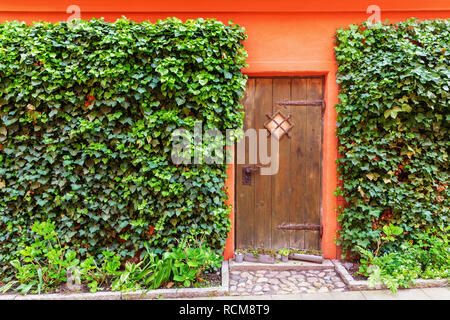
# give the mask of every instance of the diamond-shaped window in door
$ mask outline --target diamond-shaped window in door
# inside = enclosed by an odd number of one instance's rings
[[[286,134],[289,138],[290,137],[288,132],[294,125],[289,121],[290,115],[286,116],[280,111],[282,110],[278,110],[276,113],[271,116],[267,114],[266,115],[269,119],[264,125],[265,128],[269,130],[268,136],[271,134],[279,140],[282,136]]]

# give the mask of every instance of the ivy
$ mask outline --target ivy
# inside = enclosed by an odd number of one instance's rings
[[[450,20],[436,20],[420,21],[412,19],[396,24],[382,24],[370,26],[366,23],[337,30],[335,53],[338,64],[337,81],[340,87],[339,102],[335,107],[338,113],[337,128],[339,147],[338,171],[343,185],[336,190],[338,195],[343,196],[347,205],[339,208],[339,221],[340,227],[338,243],[347,252],[356,252],[356,246],[373,249],[382,227],[390,223],[400,226],[405,231],[398,240],[409,239],[415,234],[424,232],[434,226],[449,225],[448,155],[449,145],[450,96],[449,92],[450,74]]]
[[[111,23],[95,19],[88,21],[81,20],[74,24],[37,22],[31,25],[14,21],[0,24],[0,265],[5,271],[9,261],[19,257],[18,252],[33,241],[32,221],[52,220],[63,243],[79,251],[82,256],[98,255],[105,250],[117,250],[123,258],[138,257],[146,241],[153,248],[169,249],[186,237],[203,238],[206,244],[218,252],[222,251],[230,226],[225,185],[227,164],[174,165],[171,160],[172,132],[180,127],[192,131],[195,122],[201,122],[204,128],[223,130],[242,127],[243,112],[239,102],[244,92],[246,77],[241,73],[246,57],[242,42],[246,37],[244,29],[235,24],[226,25],[213,19],[181,20],[171,18],[153,23],[147,22],[135,23],[124,18]]]

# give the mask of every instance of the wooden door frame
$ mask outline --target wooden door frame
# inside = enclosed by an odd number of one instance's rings
[[[271,79],[305,79],[318,78],[322,79],[322,100],[324,104],[321,120],[321,146],[320,150],[319,177],[320,194],[319,201],[319,223],[321,230],[324,228],[323,221],[323,160],[324,152],[323,154],[324,138],[324,119],[327,108],[326,93],[326,86],[327,74],[319,73],[321,74],[310,74],[312,75],[305,74],[273,75],[268,74],[260,75],[252,75],[248,74],[248,79],[258,79],[262,78]],[[237,164],[236,143],[233,146],[233,155],[234,161],[233,170],[234,182],[233,186],[234,188],[232,204],[233,208],[232,231],[231,229],[232,235],[233,249],[235,249],[237,245],[237,230],[236,225],[237,221],[236,217],[239,213],[237,211],[237,197],[238,183],[242,182],[237,180]],[[323,246],[322,231],[320,233],[320,248],[322,249]]]

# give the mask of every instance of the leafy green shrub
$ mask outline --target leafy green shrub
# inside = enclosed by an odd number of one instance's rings
[[[190,246],[182,243],[179,247],[170,249],[171,251],[164,252],[161,256],[152,251],[147,248],[147,253],[142,261],[138,263],[127,262],[124,271],[112,281],[112,290],[123,291],[130,291],[155,289],[168,284],[188,287],[194,284],[200,284],[203,280],[200,276],[215,270],[221,266],[221,261],[223,257],[204,245]]]
[[[415,253],[414,254],[416,258],[422,266],[421,278],[429,279],[440,278],[450,278],[450,249],[448,235],[448,231],[450,227],[445,228],[432,228],[428,233],[417,234],[411,242],[412,242]]]
[[[56,289],[67,281],[67,273],[70,269],[74,271],[72,275],[76,278],[78,283],[87,282],[92,292],[97,291],[98,287],[107,281],[107,277],[119,274],[120,262],[120,256],[112,252],[104,251],[102,265],[98,267],[92,256],[81,262],[77,257],[77,252],[69,249],[68,246],[62,246],[60,238],[55,230],[55,224],[49,221],[35,222],[32,226],[32,230],[35,234],[33,243],[20,250],[20,259],[10,261],[15,270],[14,276],[2,280],[11,280],[1,290],[5,292],[12,289],[23,294],[34,293],[48,292]]]
[[[335,53],[338,64],[337,81],[340,86],[339,103],[335,107],[338,113],[337,134],[339,141],[338,169],[343,185],[337,189],[337,195],[343,196],[347,205],[339,208],[338,220],[341,227],[337,243],[347,252],[357,252],[357,246],[368,249],[375,248],[377,239],[384,224],[394,223],[405,231],[398,239],[409,239],[431,227],[448,223],[449,217],[448,159],[450,107],[449,85],[450,81],[450,20],[432,20],[420,22],[412,19],[395,24],[384,24],[370,28],[365,23],[337,31]],[[396,241],[389,245],[398,247],[401,241]]]
[[[448,239],[447,230],[442,229],[434,229],[429,232],[417,235],[414,240],[403,241],[398,250],[393,251],[378,255],[381,246],[387,242],[396,240],[392,235],[384,235],[378,243],[380,244],[374,252],[358,247],[359,252],[362,256],[359,274],[368,276],[369,285],[374,286],[378,281],[384,284],[395,293],[399,287],[409,288],[419,278],[430,279],[450,277],[450,250]],[[386,225],[383,229],[384,231],[396,229],[390,224],[390,229]]]
[[[374,286],[376,282],[381,282],[387,286],[391,290],[395,293],[399,287],[409,288],[420,275],[421,269],[421,264],[415,259],[414,252],[406,243],[401,247],[401,251],[387,253],[379,257],[369,258],[370,264],[367,268],[369,277],[369,285]]]
[[[93,256],[89,257],[80,264],[77,270],[78,270],[80,277],[80,282],[86,281],[91,292],[95,292],[101,287],[108,286],[112,278],[119,276],[121,274],[120,270],[121,264],[120,259],[121,257],[117,253],[109,251],[102,251],[102,259],[100,267],[96,262]]]
[[[36,293],[46,292],[57,287],[66,280],[66,274],[67,268],[75,266],[80,262],[76,257],[76,252],[69,250],[65,247],[62,247],[54,226],[51,222],[47,221],[48,222],[34,223],[31,229],[35,234],[34,241],[31,245],[20,250],[21,260],[14,260],[10,263],[16,270],[15,277],[18,281],[10,281],[2,290],[8,290],[14,285],[19,284],[14,290],[25,294],[29,292]]]
[[[171,282],[180,286],[188,286],[201,284],[204,279],[200,278],[210,272],[217,271],[224,257],[202,243],[195,246],[187,244],[187,240],[182,242],[180,246],[169,251],[151,250],[148,244],[144,244],[146,251],[140,263],[126,261],[124,270],[120,270],[121,265],[120,256],[116,252],[104,251],[99,263],[92,255],[81,262],[77,257],[77,253],[66,246],[61,246],[59,237],[55,230],[55,224],[49,221],[33,223],[32,229],[35,234],[33,243],[20,251],[22,262],[15,260],[11,262],[14,269],[14,275],[4,279],[7,283],[0,288],[1,293],[11,290],[24,294],[48,292],[55,291],[67,281],[67,276],[69,269],[75,283],[81,284],[87,284],[91,292],[107,287],[115,291],[130,291],[156,289]]]
[[[130,291],[134,291],[142,289],[144,285],[149,287],[150,279],[149,275],[151,274],[152,270],[149,263],[145,264],[145,260],[137,263],[127,261],[125,266],[125,270],[118,276],[112,281],[112,290],[117,291],[121,291],[125,292]],[[170,268],[166,270],[170,273]]]
[[[198,19],[184,22],[171,18],[154,24],[147,22],[137,23],[123,19],[111,24],[101,20],[81,21],[71,27],[65,22],[51,23],[40,22],[32,25],[16,22],[0,23],[0,274],[9,268],[9,262],[20,257],[19,239],[28,245],[34,241],[29,227],[34,220],[52,220],[63,244],[80,253],[82,257],[97,256],[108,249],[119,253],[123,260],[139,256],[144,243],[150,242],[151,247],[168,250],[177,244],[176,240],[193,235],[204,235],[208,246],[218,252],[222,251],[230,226],[225,186],[226,164],[174,165],[171,160],[172,143],[171,136],[175,129],[182,128],[192,131],[195,122],[200,122],[204,130],[215,128],[221,131],[241,127],[243,115],[239,101],[243,94],[246,78],[241,72],[246,56],[242,42],[246,37],[244,29],[234,24],[226,25],[218,21]],[[192,147],[193,151],[203,149],[209,142],[205,141]]]
[[[192,283],[201,281],[200,276],[211,269],[216,269],[220,267],[223,256],[219,255],[202,244],[202,245],[196,247],[184,246],[172,249],[172,251],[168,257],[174,261],[172,271],[173,269],[173,280],[182,284],[186,287],[190,286]]]

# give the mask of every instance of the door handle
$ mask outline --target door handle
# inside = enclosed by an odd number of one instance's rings
[[[251,185],[251,181],[252,173],[257,171],[260,170],[261,166],[259,165],[254,166],[256,167],[247,166],[243,167],[242,170],[242,184],[245,185]]]

